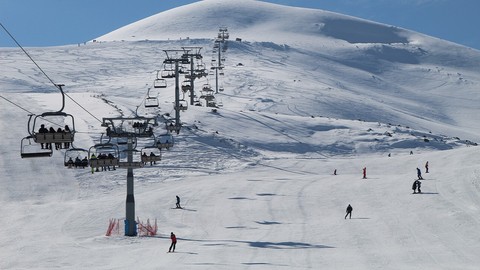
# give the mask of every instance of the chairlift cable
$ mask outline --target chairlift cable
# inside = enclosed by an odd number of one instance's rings
[[[10,100],[1,95],[0,94],[0,98],[1,98],[15,106],[26,112],[31,115],[35,115],[35,113],[29,111],[21,106]],[[49,123],[59,127],[63,127],[64,126],[57,123],[51,121],[47,119],[43,119],[47,122],[49,122]],[[74,131],[77,133],[94,134],[100,134],[97,132],[88,132]]]
[[[27,112],[28,113],[33,115],[34,113],[31,112],[17,104],[4,97],[1,94],[0,97],[8,102],[21,109]]]
[[[6,98],[0,95],[0,97],[13,105],[23,110],[29,114],[30,115],[35,115],[35,113],[29,111],[21,106]],[[55,123],[47,119],[45,119],[45,121],[50,123],[56,126],[61,127],[62,127],[62,125]]]
[[[101,123],[103,123],[103,121],[102,121],[91,113],[85,108],[76,101],[66,93],[64,93],[66,96],[76,104],[86,112],[94,118]]]
[[[4,26],[1,22],[0,25],[5,31],[12,39],[17,45],[28,57],[37,67],[45,76],[54,86],[58,91],[58,87],[55,83],[44,71],[34,60],[28,53],[19,43],[13,36]]]
[[[17,45],[28,57],[37,67],[45,76],[55,87],[58,91],[59,90],[58,86],[35,61],[28,53],[19,43],[13,36],[5,27],[1,22],[0,25],[4,30],[12,39]],[[92,114],[77,102],[75,100],[65,93],[63,93],[81,108],[101,123],[103,122],[98,118]]]

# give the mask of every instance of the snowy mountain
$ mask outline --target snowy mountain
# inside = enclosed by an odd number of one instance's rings
[[[153,89],[153,83],[162,68],[166,50],[200,45],[207,69],[215,58],[214,40],[220,27],[227,27],[230,37],[225,55],[225,67],[219,83],[225,90],[215,95],[219,108],[191,106],[181,114],[182,130],[175,138],[175,146],[162,154],[162,160],[156,165],[134,170],[136,213],[141,220],[158,220],[158,236],[151,237],[104,236],[111,218],[124,220],[126,171],[122,169],[91,173],[89,169],[69,169],[64,166],[65,149],[55,150],[51,158],[20,159],[20,140],[27,135],[28,115],[56,111],[61,108],[61,96],[34,64],[17,48],[0,49],[0,74],[1,96],[0,125],[5,134],[0,146],[0,191],[1,269],[273,269],[477,269],[479,264],[480,158],[476,145],[480,140],[480,125],[477,114],[480,97],[480,52],[472,49],[407,30],[326,11],[282,6],[257,1],[207,0],[166,11],[116,30],[85,44],[44,48],[25,48],[55,83],[63,83],[67,96],[64,110],[75,117],[75,146],[87,149],[100,141],[105,132],[99,121],[102,117],[130,117],[136,114],[154,116],[161,121],[173,115],[174,79],[168,79],[168,88]],[[417,167],[423,171],[422,194],[410,194]],[[175,232],[179,240],[175,254],[167,254],[170,232]],[[196,81],[198,89],[207,84],[215,86],[215,79],[210,76]],[[146,97],[158,98],[159,108],[145,108]],[[352,220],[344,220],[345,208],[349,203],[354,207]],[[182,198],[183,210],[173,209],[176,194]],[[157,135],[165,133],[165,127],[161,124],[153,130]],[[140,140],[139,147],[148,146],[150,140]],[[367,168],[367,179],[362,179],[362,168]],[[428,160],[430,173],[423,168]]]
[[[233,38],[241,38],[243,42],[231,42],[227,64],[235,70],[226,78],[225,85],[236,93],[240,92],[261,104],[259,109],[274,108],[273,112],[306,115],[319,115],[347,119],[358,119],[406,125],[420,129],[451,135],[471,140],[477,140],[480,129],[480,124],[470,111],[476,109],[479,101],[479,74],[480,52],[461,46],[403,29],[320,10],[290,7],[255,1],[229,1],[207,0],[163,12],[119,29],[96,39],[98,41],[136,40],[135,49],[122,53],[122,66],[113,73],[104,71],[108,66],[99,65],[92,70],[93,74],[104,73],[110,86],[112,78],[125,85],[125,76],[131,76],[128,71],[138,65],[150,72],[161,65],[155,64],[164,57],[162,49],[178,49],[182,46],[204,46],[204,55],[210,56],[214,38],[219,26],[227,26]],[[295,107],[276,98],[276,90],[294,94]],[[146,81],[141,77],[134,82],[129,78],[132,86],[139,87]],[[265,96],[275,102],[275,107],[261,101]],[[239,62],[246,65],[241,70],[235,67]],[[93,50],[93,48],[78,49],[82,51]],[[188,37],[195,40],[177,40]],[[272,72],[254,72],[258,69]],[[95,51],[86,55],[99,55]],[[83,66],[86,58],[79,62]],[[136,61],[145,61],[139,65]]]

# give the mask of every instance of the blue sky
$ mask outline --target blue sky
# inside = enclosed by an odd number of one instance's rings
[[[0,0],[0,21],[23,46],[51,46],[81,43],[95,38],[128,24],[169,9],[198,1],[190,0]],[[478,13],[480,9],[480,0],[266,0],[266,2],[328,10],[405,28],[475,48],[480,50],[480,17]],[[14,42],[0,28],[0,47],[11,47],[15,46]]]

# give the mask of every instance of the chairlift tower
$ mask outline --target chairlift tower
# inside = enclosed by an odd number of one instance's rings
[[[217,66],[212,66],[211,69],[214,70],[215,70],[215,85],[216,83],[215,89],[215,93],[218,94],[219,92],[219,85],[218,70],[222,70],[223,69],[223,65],[221,64],[220,59]],[[218,53],[219,55],[219,60],[220,58],[220,49]]]
[[[134,145],[134,141],[136,145],[137,138],[146,138],[153,137],[153,126],[157,126],[157,122],[156,118],[136,117],[132,118],[103,118],[102,126],[107,127],[107,136],[111,138],[127,138],[127,161],[118,163],[119,168],[127,168],[127,187],[126,204],[125,227],[125,236],[136,236],[137,234],[135,216],[134,180],[133,168],[143,168],[143,162],[133,162]],[[125,123],[137,123],[137,125],[132,127],[124,126]]]
[[[218,52],[218,57],[216,66],[212,66],[211,69],[215,70],[215,77],[216,87],[215,85],[216,90],[215,92],[217,95],[219,91],[218,74],[218,70],[222,70],[224,67],[221,55],[221,51],[225,52],[227,47],[226,44],[226,40],[230,39],[229,38],[228,28],[224,27],[219,27],[219,32],[215,41],[214,48],[216,48]]]
[[[200,60],[203,58],[200,52],[202,48],[203,47],[182,47],[183,50],[186,51],[183,55],[185,57],[190,59],[190,87],[191,85],[190,94],[190,105],[194,105],[194,81],[197,77],[195,73],[194,65],[194,61],[195,59]]]
[[[175,129],[177,134],[179,134],[181,128],[180,115],[181,108],[180,107],[180,99],[179,68],[179,64],[189,64],[190,62],[189,58],[185,56],[191,50],[185,49],[180,50],[164,50],[165,54],[166,54],[166,58],[163,63],[166,64],[174,64],[175,68],[174,70],[175,76],[175,103],[174,108],[176,113],[175,118]]]

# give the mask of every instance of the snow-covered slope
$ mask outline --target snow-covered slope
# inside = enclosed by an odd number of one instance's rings
[[[232,39],[240,37],[244,42],[231,41],[227,64],[231,70],[225,81],[225,87],[234,92],[232,98],[241,96],[251,98],[250,109],[267,110],[273,112],[306,115],[318,115],[350,119],[358,119],[405,125],[476,141],[480,130],[480,123],[471,111],[476,110],[480,101],[480,52],[469,48],[403,29],[321,10],[289,7],[251,0],[237,1],[205,0],[160,13],[114,31],[96,39],[100,41],[115,41],[126,40],[139,41],[130,45],[121,44],[109,45],[120,49],[115,58],[122,57],[122,63],[113,73],[108,65],[97,62],[105,47],[96,43],[96,47],[70,48],[71,53],[80,55],[72,65],[83,65],[87,62],[99,64],[81,73],[104,74],[104,78],[97,78],[94,84],[130,83],[129,87],[141,87],[145,80],[143,74],[159,67],[163,57],[162,49],[178,49],[182,46],[202,46],[208,64],[213,40],[220,26],[227,26]],[[296,99],[294,103],[277,97],[277,91]],[[58,66],[60,73],[71,78],[76,76],[77,70],[67,75],[62,64]],[[129,70],[141,67],[133,79]],[[271,106],[263,100],[267,97],[274,102],[276,106]],[[73,91],[76,84],[67,82]],[[244,64],[242,68],[237,67],[238,62]]]
[[[229,1],[207,0],[164,12],[115,31],[84,45],[26,49],[55,82],[64,84],[68,95],[64,111],[74,115],[76,128],[75,147],[88,148],[98,142],[104,130],[96,118],[141,114],[158,115],[173,114],[173,79],[166,89],[150,92],[161,101],[159,110],[145,108],[143,102],[164,59],[164,49],[177,49],[183,46],[201,46],[206,65],[211,61],[213,42],[219,26],[227,26],[232,38],[241,37],[243,42],[229,40],[224,73],[220,82],[226,89],[215,97],[224,106],[213,112],[211,108],[191,106],[181,116],[184,127],[176,139],[175,147],[163,153],[163,159],[155,166],[135,170],[136,213],[142,221],[158,219],[159,235],[151,238],[143,237],[104,236],[110,218],[124,219],[126,170],[92,173],[86,169],[67,169],[63,166],[65,150],[55,151],[52,158],[20,159],[19,141],[27,135],[28,114],[59,110],[61,101],[59,93],[18,48],[0,49],[0,76],[1,94],[0,127],[5,136],[0,142],[0,242],[0,269],[273,269],[477,269],[479,264],[480,157],[472,142],[480,142],[480,124],[478,120],[480,52],[406,30],[324,11],[287,7],[254,1]],[[424,176],[421,195],[410,194],[417,167],[422,169],[429,160],[430,172]],[[176,232],[179,241],[176,254],[167,254],[170,231]],[[354,208],[353,219],[344,220],[344,212],[349,202]],[[175,195],[181,196],[185,210],[174,210]],[[214,82],[212,77],[196,81],[197,87]],[[155,134],[165,133],[164,126],[154,129]],[[367,170],[367,179],[361,179],[364,166]],[[146,145],[149,140],[140,140],[139,145]]]

